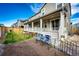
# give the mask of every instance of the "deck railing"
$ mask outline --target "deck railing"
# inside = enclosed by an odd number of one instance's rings
[[[28,27],[30,28],[26,28],[25,31],[36,32],[49,32],[56,31],[54,32],[58,31],[58,27],[53,28],[55,29],[46,28],[34,27],[35,28]]]

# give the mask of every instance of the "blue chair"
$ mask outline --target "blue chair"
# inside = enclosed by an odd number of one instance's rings
[[[49,44],[51,39],[52,38],[48,35],[45,35],[45,39],[44,37],[45,43]]]
[[[40,40],[40,35],[41,34],[37,33],[37,40]]]
[[[43,41],[44,37],[43,38],[43,34],[40,34],[40,40]]]
[[[37,33],[36,36],[36,40],[41,41],[43,40],[43,34]]]
[[[39,33],[36,33],[35,39],[37,40],[35,41],[39,41],[40,40],[39,35]]]

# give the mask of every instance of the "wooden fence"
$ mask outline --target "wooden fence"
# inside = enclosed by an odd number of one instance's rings
[[[7,27],[0,27],[0,44],[3,40],[4,41],[5,34],[7,31]]]
[[[21,28],[17,28],[5,27],[0,27],[0,39],[1,41],[4,37],[6,32],[10,30],[14,31],[18,33],[19,31],[23,31],[23,29]]]

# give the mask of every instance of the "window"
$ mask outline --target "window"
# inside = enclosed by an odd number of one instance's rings
[[[55,30],[59,30],[59,19],[52,21],[52,29]]]
[[[59,19],[55,20],[55,25],[57,31],[59,28],[59,20],[57,20]]]
[[[57,3],[57,9],[58,9],[62,8],[62,3]]]
[[[46,23],[45,25],[45,29],[47,27]]]
[[[41,12],[42,17],[45,13],[45,9],[44,7],[41,11]]]

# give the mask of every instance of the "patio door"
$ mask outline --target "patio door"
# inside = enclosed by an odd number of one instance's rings
[[[55,30],[59,30],[59,19],[55,19],[57,20],[52,21],[52,29]]]

